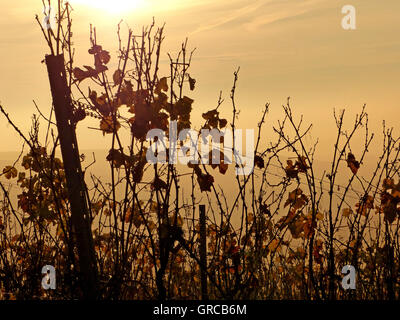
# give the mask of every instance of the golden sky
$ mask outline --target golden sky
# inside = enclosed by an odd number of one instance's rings
[[[166,52],[179,50],[181,42],[188,36],[190,47],[196,48],[191,75],[197,79],[197,89],[190,97],[195,98],[194,112],[199,114],[214,107],[221,89],[226,100],[222,111],[227,117],[230,111],[229,96],[233,70],[241,66],[237,97],[242,120],[240,124],[243,129],[255,127],[261,115],[261,109],[268,100],[271,104],[270,118],[273,123],[282,115],[281,106],[290,95],[294,110],[298,115],[303,114],[306,120],[314,123],[313,138],[320,138],[320,159],[329,158],[334,130],[333,108],[346,109],[352,118],[366,102],[372,130],[380,132],[382,120],[386,119],[388,125],[397,128],[400,120],[399,109],[400,93],[399,86],[400,64],[400,0],[339,0],[263,0],[259,1],[227,0],[112,0],[70,0],[74,10],[74,36],[77,53],[76,64],[81,65],[88,61],[89,33],[89,23],[96,24],[99,42],[115,56],[117,23],[123,18],[126,24],[135,30],[150,23],[153,16],[160,25],[166,22],[166,36],[163,59],[167,62]],[[46,114],[50,110],[51,100],[46,68],[41,62],[48,51],[34,16],[42,12],[41,0],[0,0],[0,102],[19,126],[26,132],[29,128],[31,114],[35,112],[33,98]],[[81,149],[100,149],[109,145],[108,140],[97,131],[86,129],[89,124],[80,123],[78,137]],[[2,117],[0,123],[1,151],[19,150],[22,141]],[[343,5],[352,4],[356,9],[356,30],[344,30],[341,25]]]

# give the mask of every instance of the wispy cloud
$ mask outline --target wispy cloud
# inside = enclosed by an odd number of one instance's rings
[[[260,27],[272,23],[286,19],[295,17],[300,16],[309,12],[316,8],[320,3],[326,0],[307,0],[309,1],[291,2],[286,2],[282,3],[275,1],[271,6],[267,8],[268,12],[264,14],[264,12],[259,15],[255,17],[249,22],[244,24],[245,28],[250,31],[256,31]]]
[[[265,1],[258,1],[250,5],[243,6],[239,8],[232,10],[223,17],[215,21],[211,22],[207,22],[207,24],[205,24],[199,27],[194,31],[190,34],[195,34],[197,33],[211,30],[238,19],[249,14],[254,12],[267,2]]]
[[[260,0],[248,5],[243,5],[243,1],[239,1],[242,5],[233,9],[229,10],[230,3],[225,3],[226,9],[223,17],[210,21],[206,21],[190,34],[194,34],[215,29],[229,23],[240,20],[246,20],[241,24],[249,31],[254,31],[263,26],[275,22],[305,14],[318,7],[319,4],[327,0],[286,1],[270,0]]]

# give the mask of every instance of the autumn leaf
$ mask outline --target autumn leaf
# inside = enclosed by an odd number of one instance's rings
[[[202,114],[203,119],[207,120],[208,121],[209,121],[216,118],[218,119],[219,112],[215,109]]]
[[[400,208],[398,208],[400,201],[400,183],[396,184],[393,179],[387,178],[383,180],[382,186],[382,190],[383,189],[381,193],[380,198],[381,205],[378,212],[383,212],[385,220],[390,223],[394,222],[397,216],[400,216]]]
[[[182,97],[184,98],[177,100],[179,101],[175,104],[175,108],[178,116],[180,120],[186,121],[190,119],[190,114],[192,110],[192,105],[194,101],[194,100],[186,96]]]
[[[225,119],[219,119],[219,128],[221,129],[225,128],[227,124],[227,120]]]
[[[125,223],[129,223],[131,221],[132,217],[132,211],[130,207],[129,206],[126,210],[125,215]]]
[[[298,178],[298,171],[294,165],[293,164],[292,160],[287,160],[287,165],[285,169],[286,175],[289,178]]]
[[[291,211],[294,213],[299,209],[307,204],[308,200],[307,196],[306,196],[300,188],[297,188],[290,192],[288,198],[283,206],[286,207],[289,205],[291,206]]]
[[[195,88],[196,80],[190,77],[190,75],[188,75],[190,89],[192,92]]]
[[[344,208],[342,211],[342,215],[345,217],[349,217],[353,212],[350,208]]]
[[[100,61],[104,64],[108,64],[111,58],[111,57],[108,51],[105,50],[101,50],[98,54]]]
[[[26,154],[23,158],[21,165],[27,170],[30,168],[31,168],[33,160],[31,156],[27,155]]]
[[[222,162],[219,165],[219,172],[224,175],[227,171],[229,167],[229,165]]]
[[[86,115],[86,113],[84,109],[80,107],[75,109],[74,109],[72,117],[73,117],[74,124],[75,123],[76,123],[85,119]]]
[[[77,67],[73,69],[73,72],[74,78],[78,80],[79,81],[80,81],[84,80],[87,76],[86,77],[86,72],[83,70]]]
[[[134,137],[140,140],[144,140],[149,129],[150,129],[148,123],[146,121],[138,119],[135,117],[129,120],[131,124],[131,131]]]
[[[169,87],[168,86],[167,79],[168,78],[164,77],[160,79],[155,88],[155,93],[160,94],[161,92],[162,91],[167,92]]]
[[[156,177],[153,182],[151,186],[152,189],[155,190],[167,189],[168,188],[167,184],[163,180],[158,177]]]
[[[305,156],[299,156],[297,161],[296,161],[295,165],[297,168],[299,172],[306,172],[309,167],[307,164]]]
[[[317,220],[322,221],[324,218],[324,214],[320,212],[317,212],[316,217]]]
[[[83,67],[85,67],[87,71],[85,72],[91,77],[96,77],[98,74],[97,70],[90,66],[83,65],[85,66]]]
[[[361,214],[363,216],[367,216],[368,213],[370,209],[372,209],[374,206],[374,199],[372,196],[368,195],[367,195],[363,197],[360,202],[356,204],[356,210],[357,214]]]
[[[258,168],[263,169],[265,167],[264,160],[263,158],[257,155],[254,158],[254,163]]]
[[[397,205],[394,203],[392,202],[390,203],[384,207],[384,216],[385,220],[389,222],[390,224],[394,222],[398,213]]]
[[[121,101],[121,104],[123,104],[129,107],[131,107],[133,103],[134,97],[133,86],[131,82],[126,80],[124,80],[120,90],[117,94],[117,98]]]
[[[107,71],[108,69],[105,65],[101,64],[96,64],[96,68],[97,74]]]
[[[201,174],[197,174],[197,178],[200,188],[200,189],[202,192],[206,191],[210,192],[211,190],[211,186],[213,185],[214,181],[214,179],[212,175],[208,174],[200,173]]]
[[[305,219],[303,225],[302,223],[303,227],[304,238],[308,239],[313,235],[314,231],[312,227],[312,219]]]
[[[18,172],[16,168],[15,167],[7,166],[3,169],[3,174],[4,174],[6,179],[9,179],[17,177]]]
[[[384,180],[383,178],[382,186],[384,190],[391,189],[395,186],[394,181],[393,179],[385,178]]]
[[[102,49],[102,46],[98,45],[94,45],[91,49],[88,50],[89,54],[94,54],[92,55],[100,53]]]
[[[17,183],[23,183],[24,179],[25,181],[26,173],[24,172],[19,172],[18,174],[18,178]]]
[[[260,205],[260,211],[261,213],[266,215],[270,217],[271,217],[271,213],[269,209],[267,204],[264,201],[264,203]]]
[[[114,72],[113,77],[114,86],[117,86],[121,84],[123,78],[123,74],[121,70],[118,69]]]
[[[354,175],[358,173],[357,172],[360,167],[360,164],[357,160],[356,162],[355,156],[351,153],[349,153],[347,159],[347,164],[348,166],[351,170]]]
[[[322,256],[321,251],[323,248],[323,243],[320,239],[316,240],[313,252],[314,260],[315,258],[316,263],[321,264],[322,264],[323,260],[322,261],[323,255]]]
[[[89,87],[89,98],[94,105],[95,107],[98,104],[97,99],[97,92],[95,90],[91,90]]]
[[[100,128],[103,132],[103,134],[108,133],[106,134],[110,134],[119,130],[121,126],[119,122],[116,119],[114,123],[112,116],[107,116],[102,119],[100,123]]]
[[[87,71],[85,71],[78,67],[77,67],[73,69],[73,72],[74,78],[80,82],[87,78],[91,76],[91,74]]]
[[[224,175],[228,169],[229,167],[229,165],[224,162],[225,156],[223,152],[221,151],[218,153],[218,149],[214,149],[209,152],[209,162],[212,168],[215,169],[218,167],[220,173]],[[189,167],[191,167],[194,165],[190,164],[190,166],[188,163]],[[219,153],[219,158],[218,160],[218,155]],[[216,154],[213,153],[216,152]]]
[[[133,224],[134,224],[136,228],[138,228],[143,224],[143,220],[141,216],[138,214],[134,214],[133,217]]]
[[[135,159],[134,164],[132,168],[132,181],[138,183],[142,180],[144,172],[144,168],[147,162],[145,155],[146,153],[146,149],[144,149],[143,154],[139,154],[135,157],[138,157],[138,159]]]
[[[107,161],[112,161],[115,168],[119,168],[124,165],[126,165],[126,161],[128,157],[122,152],[120,150],[112,149],[109,152],[109,153],[106,158]]]

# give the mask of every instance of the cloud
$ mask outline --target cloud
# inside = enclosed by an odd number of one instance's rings
[[[250,22],[244,24],[245,28],[250,31],[256,31],[259,27],[267,25],[278,21],[303,15],[319,7],[319,4],[327,0],[309,0],[298,2],[286,1],[286,3],[282,3],[275,1],[267,8],[268,12],[257,16],[253,18]]]
[[[219,19],[216,21],[209,23],[199,27],[194,31],[191,33],[192,35],[197,33],[211,30],[221,26],[227,23],[231,22],[256,11],[258,9],[263,5],[264,5],[266,1],[258,1],[254,3],[253,4],[238,8],[234,10],[232,10],[223,17]]]
[[[318,7],[323,2],[327,0],[283,1],[279,0],[260,0],[252,4],[238,7],[230,10],[226,9],[223,17],[210,22],[210,21],[194,30],[191,34],[194,34],[214,29],[222,26],[226,24],[240,19],[244,19],[243,26],[249,31],[254,31],[262,26],[289,18],[300,16],[309,12]],[[225,3],[225,6],[233,5],[230,1],[230,4]]]

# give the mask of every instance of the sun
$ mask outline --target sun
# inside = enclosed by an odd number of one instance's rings
[[[137,9],[143,5],[145,0],[70,0],[71,4],[73,3],[90,7],[104,11],[113,14],[118,14],[123,13]]]

